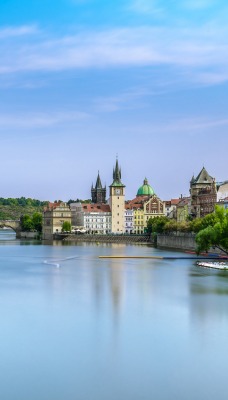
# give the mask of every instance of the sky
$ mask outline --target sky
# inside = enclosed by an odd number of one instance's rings
[[[12,0],[0,0],[0,91],[1,197],[28,197],[44,200],[88,199],[91,195],[91,184],[95,182],[99,170],[102,183],[108,187],[112,182],[112,173],[117,157],[122,171],[122,181],[126,186],[126,199],[133,199],[145,176],[157,195],[163,200],[189,195],[189,182],[193,175],[197,175],[203,167],[218,181],[228,180],[228,23],[228,4],[226,0]]]

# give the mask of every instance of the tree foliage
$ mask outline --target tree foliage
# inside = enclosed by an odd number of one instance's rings
[[[151,234],[152,233],[163,233],[164,231],[164,229],[169,220],[168,218],[164,216],[165,217],[161,216],[163,217],[156,217],[152,218],[151,216],[147,222],[147,232]]]
[[[204,251],[208,251],[212,247],[216,247],[228,254],[228,211],[221,207],[217,206],[215,208],[215,212],[206,216],[203,220],[204,229],[203,227],[196,236],[197,250],[199,252]]]
[[[30,232],[33,231],[42,232],[42,214],[37,212],[31,216],[27,214],[21,216],[20,220],[21,224],[21,227],[22,231]]]
[[[71,230],[71,223],[68,221],[64,221],[62,227],[62,232],[70,232]]]
[[[11,206],[28,206],[37,207],[44,206],[49,202],[45,201],[41,201],[36,199],[34,199],[22,197],[20,198],[0,198],[0,205]]]

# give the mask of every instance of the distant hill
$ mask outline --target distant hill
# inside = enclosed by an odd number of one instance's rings
[[[23,215],[27,214],[31,216],[32,215],[36,212],[42,212],[44,207],[48,202],[46,201],[42,201],[34,199],[21,197],[22,198],[0,198],[0,220],[5,220],[10,219],[15,220],[20,219],[21,215]]]

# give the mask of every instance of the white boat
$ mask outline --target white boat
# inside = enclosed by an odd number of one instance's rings
[[[220,261],[197,261],[197,265],[201,267],[210,268],[225,270],[227,269],[228,271],[228,264],[226,262]]]

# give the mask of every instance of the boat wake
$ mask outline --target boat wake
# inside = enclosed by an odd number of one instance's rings
[[[225,262],[218,262],[220,261],[214,262],[198,261],[196,264],[201,267],[208,268],[218,269],[223,270],[228,270],[228,264]]]
[[[67,257],[62,259],[50,260],[51,261],[44,260],[43,263],[48,265],[52,265],[56,267],[57,268],[61,267],[60,266],[60,263],[58,262],[63,261],[63,262],[66,261],[78,258],[78,256],[73,256],[71,257]]]

